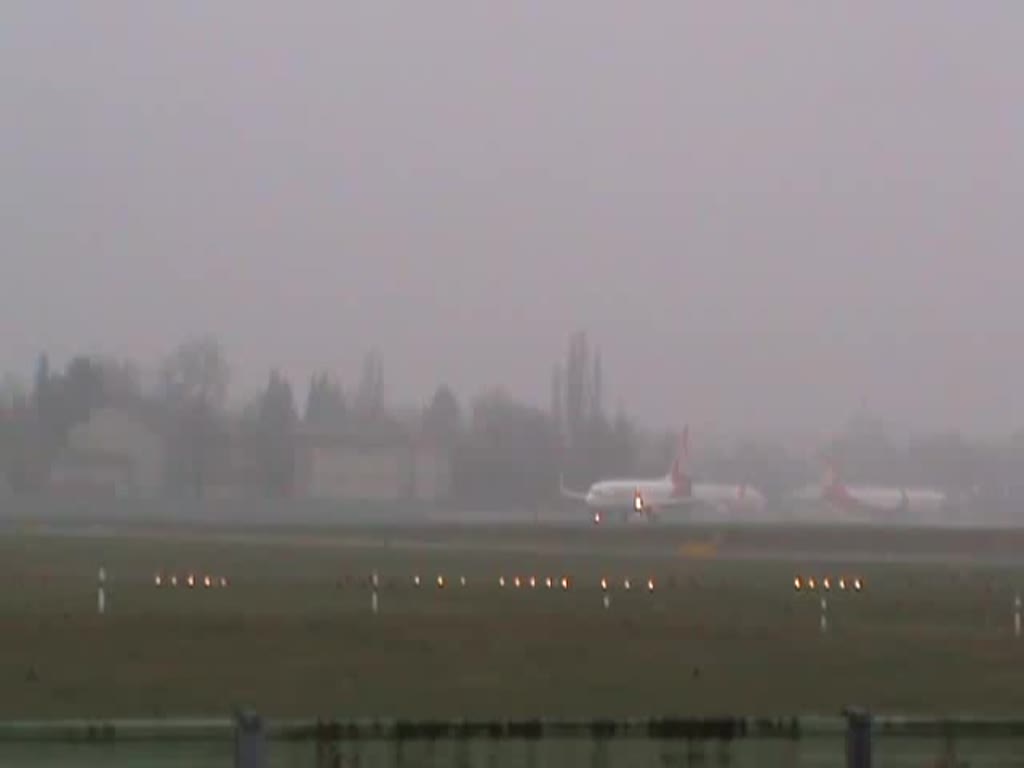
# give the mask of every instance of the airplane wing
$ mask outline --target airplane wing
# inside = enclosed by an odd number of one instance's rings
[[[566,498],[583,501],[587,499],[587,494],[571,490],[564,485],[563,477],[560,473],[559,478],[560,492],[563,497]]]

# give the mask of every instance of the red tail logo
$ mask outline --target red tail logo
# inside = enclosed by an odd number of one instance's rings
[[[685,426],[681,434],[676,454],[670,469],[670,477],[674,495],[680,497],[687,497],[691,495],[692,483],[689,472],[689,433],[688,426]]]
[[[846,488],[835,465],[834,460],[830,458],[826,460],[825,472],[822,482],[822,494],[825,499],[834,504],[841,505],[849,504],[852,500],[850,493]]]

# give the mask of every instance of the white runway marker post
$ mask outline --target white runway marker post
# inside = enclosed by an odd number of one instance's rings
[[[105,569],[101,566],[98,572],[98,581],[97,604],[98,614],[102,615],[105,614],[105,588],[106,574]]]
[[[820,630],[822,633],[826,633],[828,628],[827,609],[827,600],[823,596],[820,601],[820,608],[821,612],[820,617]]]
[[[1021,607],[1022,605],[1019,593],[1015,595],[1014,606],[1014,629],[1015,637],[1019,638],[1021,634]]]

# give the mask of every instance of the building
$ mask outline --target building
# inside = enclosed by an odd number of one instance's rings
[[[163,445],[161,437],[139,417],[127,410],[116,408],[102,408],[94,411],[87,422],[77,425],[70,430],[66,447],[58,456],[50,472],[50,486],[54,491],[72,493],[97,493],[103,495],[135,497],[154,497],[161,490],[163,465]]]
[[[372,437],[305,430],[297,436],[296,477],[296,495],[318,500],[391,502],[407,500],[413,501],[433,501],[446,497],[450,487],[450,471],[447,458],[426,448],[415,448],[408,436]]]
[[[220,500],[254,498],[261,494],[260,436],[237,421],[229,424],[221,437],[221,442],[215,452],[203,492],[205,497]]]
[[[420,444],[413,451],[413,468],[412,494],[415,499],[422,501],[434,502],[446,499],[451,495],[452,481],[451,461],[449,453],[428,444]]]

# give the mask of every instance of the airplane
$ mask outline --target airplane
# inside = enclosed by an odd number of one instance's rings
[[[623,513],[626,520],[637,519],[649,522],[657,519],[659,512],[669,509],[683,509],[708,506],[723,512],[750,511],[759,512],[764,509],[765,500],[760,491],[746,484],[739,485],[693,482],[689,469],[689,430],[687,426],[682,433],[676,454],[667,474],[660,478],[630,479],[606,479],[597,481],[584,493],[568,489],[560,476],[560,490],[563,497],[581,501],[592,510],[594,524],[600,524],[605,515],[619,511]]]
[[[859,485],[847,485],[842,479],[833,462],[827,461],[824,475],[819,488],[806,490],[798,494],[803,498],[823,501],[834,509],[844,513],[865,514],[872,516],[916,515],[940,512],[948,508],[950,501],[947,494],[939,490],[930,488]]]

